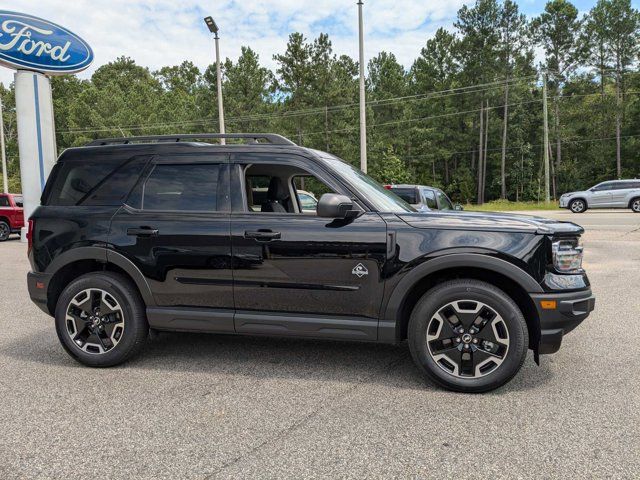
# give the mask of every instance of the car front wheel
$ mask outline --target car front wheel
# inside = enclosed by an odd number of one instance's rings
[[[528,347],[528,329],[522,313],[513,300],[501,290],[488,283],[476,280],[456,280],[443,283],[426,292],[416,305],[411,316],[408,329],[408,340],[412,356],[416,364],[428,378],[451,390],[463,392],[485,392],[502,386],[517,374],[525,359]]]
[[[583,213],[587,208],[586,202],[580,199],[576,199],[571,202],[569,206],[570,210],[574,213]]]
[[[109,367],[125,361],[141,349],[148,335],[148,326],[143,303],[134,284],[122,275],[110,272],[96,272],[84,275],[69,284],[63,291],[58,300],[55,315],[56,331],[61,342],[68,354],[81,363],[94,367]]]
[[[640,213],[640,198],[636,198],[631,201],[631,208],[634,213]]]

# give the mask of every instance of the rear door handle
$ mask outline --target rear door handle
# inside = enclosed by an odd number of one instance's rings
[[[281,232],[274,232],[270,230],[260,230],[256,231],[244,231],[244,238],[249,239],[253,239],[261,241],[269,241],[279,239],[281,238]]]
[[[144,237],[157,236],[159,232],[158,230],[150,227],[141,227],[137,228],[127,228],[127,235]]]

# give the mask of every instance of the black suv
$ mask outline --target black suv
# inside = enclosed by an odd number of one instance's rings
[[[582,269],[581,227],[571,223],[511,215],[462,212],[415,212],[413,208],[353,166],[332,155],[301,147],[273,133],[144,137],[98,140],[84,147],[67,149],[55,164],[38,207],[29,221],[29,290],[32,300],[55,320],[56,332],[69,355],[88,366],[105,367],[120,363],[139,351],[152,330],[288,336],[393,343],[407,340],[418,369],[436,382],[455,391],[483,392],[505,384],[520,370],[529,347],[536,355],[558,351],[563,336],[579,324],[595,307],[587,276]],[[315,212],[303,211],[297,190],[307,190],[320,199]],[[227,145],[206,142],[225,137]],[[252,194],[266,191],[259,202]]]

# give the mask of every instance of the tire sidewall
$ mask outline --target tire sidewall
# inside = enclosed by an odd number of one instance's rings
[[[454,281],[436,287],[424,295],[413,310],[410,321],[408,334],[411,352],[415,362],[429,377],[441,385],[456,391],[471,392],[481,392],[494,389],[506,383],[518,372],[524,361],[528,347],[528,333],[525,320],[516,304],[504,292],[484,282],[474,281]],[[434,313],[450,302],[464,299],[475,300],[486,304],[495,310],[504,320],[510,339],[509,349],[503,363],[492,372],[482,377],[469,379],[455,377],[445,371],[437,364],[428,351],[426,339],[427,327]]]
[[[2,233],[0,233],[0,242],[2,242],[8,240],[11,234],[11,230],[10,226],[6,221],[2,220],[0,220],[0,232],[4,232],[6,228],[6,235]]]
[[[72,282],[65,288],[58,300],[55,312],[55,324],[58,337],[65,350],[76,360],[86,365],[98,367],[110,366],[120,363],[128,358],[135,349],[140,338],[147,335],[148,327],[144,311],[137,293],[125,279],[115,275],[103,273],[92,273],[83,276]],[[100,354],[91,354],[83,351],[75,345],[67,332],[66,325],[66,313],[69,303],[79,292],[91,288],[96,288],[104,290],[114,297],[121,307],[123,312],[125,322],[122,337],[115,347],[107,352]]]
[[[575,199],[577,200],[572,200],[569,205],[569,208],[572,213],[584,213],[587,209],[587,205],[585,201],[580,199]],[[577,202],[581,202],[583,206],[581,210],[577,211],[574,211],[573,208],[574,203],[576,203]]]
[[[640,202],[640,198],[635,198],[630,202],[631,204],[631,208],[632,212],[636,213],[640,213],[640,205],[637,210],[634,207],[636,202]]]

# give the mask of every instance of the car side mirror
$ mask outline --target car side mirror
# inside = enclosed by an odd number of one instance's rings
[[[458,211],[462,211],[465,209],[459,204],[455,204],[454,206],[454,210]]]
[[[348,196],[339,194],[330,193],[326,193],[321,196],[318,202],[316,210],[318,217],[342,219],[349,218],[357,214],[352,201]]]

